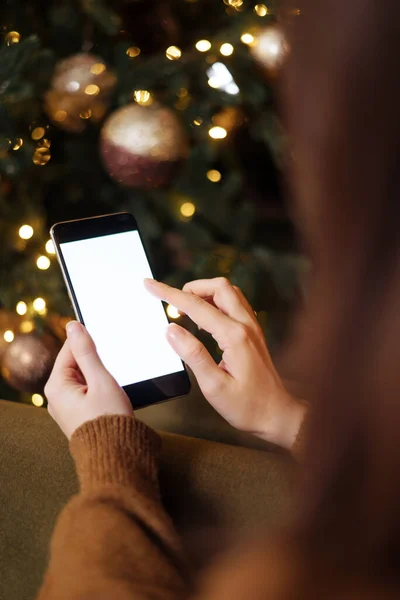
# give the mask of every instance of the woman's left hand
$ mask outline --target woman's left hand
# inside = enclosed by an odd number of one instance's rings
[[[69,439],[75,430],[86,422],[107,414],[133,416],[133,410],[129,398],[104,366],[96,350],[95,344],[84,326],[76,321],[67,324],[67,339],[57,358],[51,375],[45,389],[45,393],[48,400],[48,412]]]

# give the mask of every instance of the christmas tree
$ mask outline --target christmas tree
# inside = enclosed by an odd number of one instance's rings
[[[62,340],[66,321],[72,314],[48,232],[53,222],[127,210],[136,215],[153,262],[156,276],[178,287],[195,278],[226,276],[242,288],[257,312],[272,346],[283,338],[287,315],[295,297],[299,270],[304,266],[296,251],[282,196],[280,170],[285,140],[275,104],[274,90],[287,49],[279,23],[276,4],[257,4],[248,0],[47,0],[5,0],[0,8],[2,41],[0,49],[0,351],[1,371],[0,396],[42,404],[43,383]],[[204,340],[215,354],[219,352],[204,335]]]

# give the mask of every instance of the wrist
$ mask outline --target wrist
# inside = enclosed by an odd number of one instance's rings
[[[307,403],[289,394],[286,390],[282,389],[276,402],[277,409],[273,411],[269,411],[270,415],[266,419],[262,429],[256,436],[264,440],[279,446],[288,450],[292,450],[305,417],[307,410]]]

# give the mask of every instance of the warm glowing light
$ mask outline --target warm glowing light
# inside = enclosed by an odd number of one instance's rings
[[[33,228],[29,225],[25,224],[26,225],[21,226],[19,230],[19,236],[23,239],[27,240],[31,238],[32,237],[34,232]]]
[[[235,8],[238,8],[242,6],[243,4],[243,0],[224,0],[224,3]]]
[[[45,248],[47,253],[53,255],[55,254],[55,249],[53,241],[50,238],[46,243]]]
[[[253,42],[254,44],[255,39],[253,35],[249,33],[245,33],[241,36],[240,40],[241,38],[242,43],[249,45],[251,45]]]
[[[11,343],[14,339],[14,334],[12,330],[6,330],[3,335],[4,340],[8,343]]]
[[[19,32],[15,31],[10,31],[5,37],[5,41],[7,45],[8,46],[19,43],[21,36]]]
[[[222,177],[221,173],[217,170],[213,169],[207,172],[207,177],[211,182],[215,182],[215,183],[220,181]]]
[[[234,48],[232,44],[228,43],[225,43],[221,45],[220,49],[220,53],[224,56],[229,56],[233,54],[234,50]]]
[[[196,118],[198,119],[194,119],[193,124],[197,126],[200,126],[203,122],[204,121],[200,118]]]
[[[93,65],[92,64],[91,70],[90,68],[91,73],[97,75],[102,73],[106,70],[106,66],[102,63],[97,63]]]
[[[270,26],[260,33],[254,45],[251,49],[253,55],[257,62],[264,67],[271,70],[275,70],[280,67],[288,52],[288,47],[282,30],[277,26]]]
[[[45,128],[41,127],[37,127],[35,128],[34,128],[31,134],[32,139],[36,141],[40,140],[45,134]]]
[[[268,13],[268,8],[263,4],[258,4],[254,6],[254,11],[258,16],[263,17],[267,15]]]
[[[203,40],[199,40],[195,45],[196,49],[200,52],[207,52],[211,47],[212,46],[210,41],[205,39]]]
[[[14,151],[19,150],[23,145],[23,139],[21,138],[17,138],[15,141],[13,148]]]
[[[36,393],[32,395],[32,404],[37,407],[39,407],[43,406],[44,402],[44,399],[42,395]]]
[[[170,304],[168,304],[166,311],[168,315],[171,319],[176,319],[180,317],[180,313],[177,308]]]
[[[40,270],[47,270],[50,266],[51,262],[50,260],[47,256],[41,255],[43,256],[39,256],[36,262],[37,266]]]
[[[40,297],[37,297],[33,302],[33,309],[38,312],[45,310],[46,306],[46,303],[44,299]]]
[[[48,148],[44,145],[37,148],[36,149],[33,155],[32,160],[35,165],[42,166],[46,165],[50,160],[51,158],[51,154]]]
[[[25,302],[21,301],[17,303],[16,308],[16,312],[21,316],[26,314],[27,310],[27,305]]]
[[[195,209],[196,211],[195,205],[191,202],[186,202],[181,205],[180,210],[182,216],[186,218],[190,218],[191,217],[195,214]]]
[[[91,115],[92,117],[92,113],[91,109],[90,109],[83,111],[79,114],[80,118],[85,120],[90,119]]]
[[[140,105],[144,106],[148,106],[152,104],[153,103],[153,99],[150,92],[146,90],[135,90],[134,93],[134,100]]]
[[[126,50],[126,54],[131,58],[135,58],[135,57],[139,56],[140,52],[141,52],[140,48],[133,46],[131,47],[130,47]]]
[[[231,95],[235,95],[239,93],[239,89],[233,78],[231,73],[227,67],[222,62],[216,62],[207,70],[207,74],[209,78],[208,83],[209,86],[216,89],[220,89],[225,92]]]
[[[59,110],[57,111],[56,111],[53,117],[55,121],[60,122],[62,122],[67,118],[68,114],[65,110]]]
[[[227,136],[227,132],[225,128],[219,126],[215,126],[209,129],[209,136],[214,139],[218,140],[223,139]]]
[[[89,84],[85,89],[85,94],[88,95],[93,96],[97,95],[100,91],[100,87],[94,84]]]
[[[180,58],[182,54],[182,51],[176,46],[170,46],[166,51],[166,57],[170,60],[176,60]]]
[[[28,333],[32,332],[34,328],[34,324],[33,321],[27,320],[23,320],[25,321],[22,321],[19,328],[22,334],[23,333]]]

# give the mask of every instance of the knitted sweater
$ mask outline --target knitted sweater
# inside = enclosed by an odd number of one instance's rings
[[[75,461],[81,492],[70,501],[59,517],[52,539],[49,565],[38,600],[177,600],[194,596],[190,577],[178,536],[171,521],[162,506],[158,484],[157,464],[160,442],[158,435],[134,417],[118,416],[104,416],[81,426],[74,434],[70,443],[70,450]],[[240,600],[259,599],[304,598],[290,587],[300,563],[296,560],[288,560],[277,547],[267,546],[236,553],[221,564],[212,568],[196,592],[196,598]],[[360,589],[357,585],[356,595],[339,593],[335,598],[359,598]],[[362,598],[376,598],[368,593]]]

